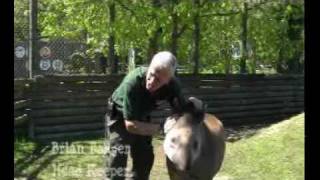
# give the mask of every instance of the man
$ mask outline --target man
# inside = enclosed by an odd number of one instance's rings
[[[109,146],[109,151],[107,152],[106,173],[107,179],[118,180],[125,179],[127,160],[127,156],[130,150],[133,165],[132,174],[134,180],[145,180],[149,179],[150,172],[153,164],[154,158],[152,143],[152,136],[158,133],[163,127],[163,123],[157,124],[150,122],[150,112],[155,109],[157,101],[166,100],[170,103],[172,107],[176,107],[177,103],[182,106],[185,102],[184,98],[181,94],[181,88],[178,82],[175,78],[176,60],[175,56],[169,52],[164,51],[156,54],[148,67],[141,67],[137,68],[128,74],[123,80],[117,89],[113,93],[109,101],[109,106],[110,112],[106,114],[106,121],[108,130]]]

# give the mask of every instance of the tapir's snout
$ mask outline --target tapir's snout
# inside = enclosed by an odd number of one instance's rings
[[[189,149],[190,151],[189,145],[190,147],[190,140],[192,135],[191,133],[191,129],[189,128],[183,127],[185,128],[175,128],[169,132],[166,136],[164,143],[164,151],[169,160],[174,164],[175,164],[177,169],[181,171],[186,171],[189,169],[190,165],[190,157],[191,155]]]

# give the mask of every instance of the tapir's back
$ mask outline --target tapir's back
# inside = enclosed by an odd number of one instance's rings
[[[206,113],[204,120],[204,127],[202,132],[204,132],[203,138],[208,142],[203,144],[204,152],[203,150],[204,155],[203,158],[205,159],[207,158],[212,160],[209,167],[210,167],[211,171],[214,175],[218,172],[222,164],[223,158],[224,160],[225,146],[225,140],[223,124],[222,123],[218,118],[211,114]]]

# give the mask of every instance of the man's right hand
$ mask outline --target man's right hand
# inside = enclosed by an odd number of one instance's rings
[[[163,129],[163,133],[166,134],[171,130],[176,123],[179,117],[177,114],[175,114],[168,117],[168,118],[163,121],[165,121]]]
[[[135,120],[125,120],[125,126],[128,132],[134,134],[148,136],[150,136],[158,133],[160,128],[159,129],[159,124],[149,123],[139,121]]]

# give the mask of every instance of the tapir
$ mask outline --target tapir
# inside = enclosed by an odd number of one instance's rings
[[[217,117],[212,114],[205,112],[202,101],[193,97],[189,99],[188,108],[184,108],[184,110],[167,118],[164,126],[165,138],[163,145],[166,158],[166,164],[170,180],[212,180],[217,173],[219,171],[223,161],[225,152],[225,141],[223,124]]]

